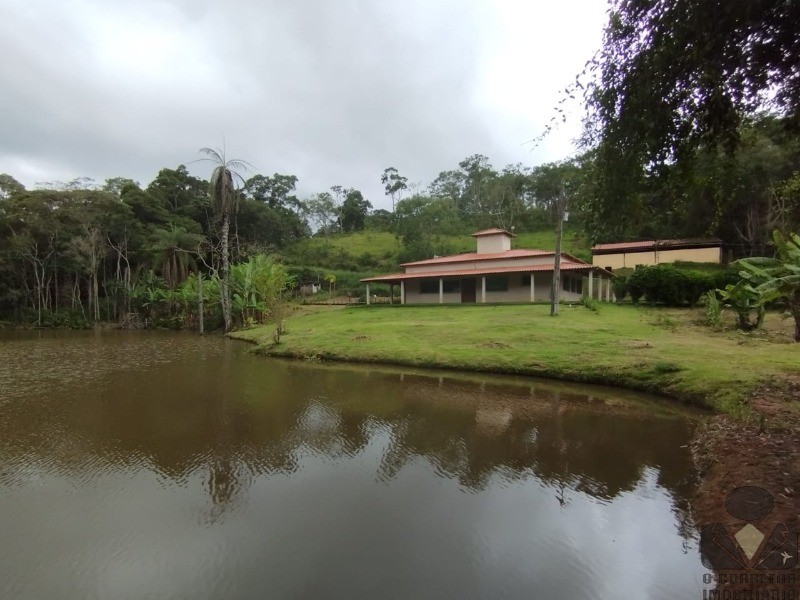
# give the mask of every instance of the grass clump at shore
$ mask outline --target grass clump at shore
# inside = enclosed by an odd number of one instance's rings
[[[276,345],[273,341],[273,325],[237,332],[232,337],[260,344],[258,351],[271,355],[301,358],[311,356],[327,360],[370,362],[540,376],[584,382],[609,384],[662,394],[742,417],[748,414],[747,398],[760,383],[800,374],[800,345],[792,344],[779,315],[768,315],[766,326],[771,335],[744,335],[734,331],[715,332],[696,323],[701,317],[701,311],[659,309],[603,304],[597,313],[580,306],[562,306],[560,317],[550,317],[548,305],[402,306],[374,306],[305,311],[286,320],[286,333]]]

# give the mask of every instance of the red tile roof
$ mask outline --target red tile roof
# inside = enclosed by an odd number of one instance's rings
[[[504,234],[510,237],[516,237],[514,234],[504,229],[496,228],[492,228],[484,230],[471,234],[473,238],[482,236],[500,234]]]
[[[429,265],[446,263],[467,262],[485,260],[515,258],[554,255],[554,251],[515,249],[496,253],[484,253],[480,254],[472,252],[404,263],[400,264],[400,267]]]
[[[722,245],[722,241],[717,238],[705,238],[703,239],[679,239],[649,240],[630,242],[599,244],[592,247],[592,253],[629,250],[636,251],[642,251],[653,250],[657,248],[676,248],[713,247]]]
[[[471,269],[451,270],[417,273],[399,273],[384,275],[361,279],[360,281],[365,283],[374,282],[392,282],[411,279],[470,276],[477,276],[510,273],[527,273],[547,271],[553,271],[553,264],[505,267],[498,267],[486,269]],[[593,271],[612,277],[611,273],[587,263],[566,261],[561,260],[560,269],[566,271]]]

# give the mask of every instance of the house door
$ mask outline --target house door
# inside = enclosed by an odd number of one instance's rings
[[[476,281],[473,277],[469,279],[462,279],[460,283],[461,291],[461,303],[476,303]]]

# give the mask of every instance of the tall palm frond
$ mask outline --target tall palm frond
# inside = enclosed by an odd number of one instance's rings
[[[238,159],[227,159],[224,149],[201,148],[200,152],[205,155],[204,159],[212,162],[216,165],[212,172],[209,183],[209,190],[213,211],[221,222],[220,251],[220,261],[221,303],[226,332],[232,328],[231,303],[229,284],[230,265],[229,260],[229,236],[230,214],[238,210],[238,197],[237,186],[244,183],[244,179],[236,170],[247,170],[250,166],[248,162]]]
[[[216,164],[209,181],[209,192],[214,213],[219,217],[238,211],[238,197],[237,188],[244,185],[244,178],[238,171],[248,171],[253,166],[246,161],[239,159],[227,159],[224,149],[215,149],[206,147],[199,150],[207,157],[203,159]]]

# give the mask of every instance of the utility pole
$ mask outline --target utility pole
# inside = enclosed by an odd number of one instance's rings
[[[550,316],[558,316],[559,312],[560,282],[561,245],[563,234],[563,224],[568,218],[568,212],[566,211],[567,197],[563,190],[559,194],[557,202],[558,223],[556,229],[556,241],[554,261],[553,276],[551,291],[551,307]]]

